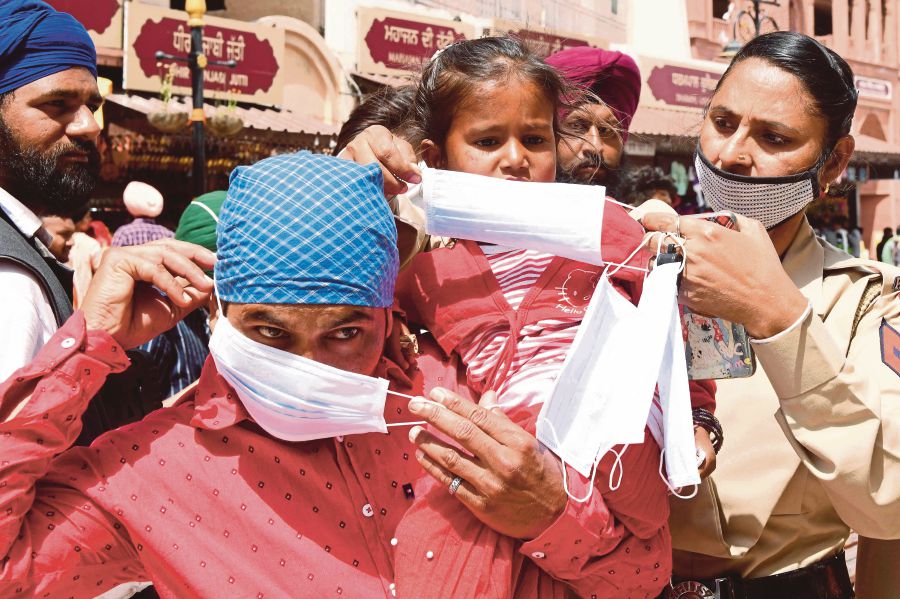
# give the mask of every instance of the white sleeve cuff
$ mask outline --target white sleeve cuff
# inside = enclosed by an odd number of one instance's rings
[[[806,308],[796,321],[784,330],[770,337],[761,339],[750,339],[751,343],[758,345],[768,344],[773,343],[786,336],[799,327],[810,315],[812,311],[812,304],[808,303]]]

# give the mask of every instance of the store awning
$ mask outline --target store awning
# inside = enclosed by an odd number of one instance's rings
[[[243,120],[245,128],[260,131],[271,131],[276,133],[336,136],[340,129],[339,125],[328,124],[305,115],[287,110],[236,106],[233,113]],[[158,97],[148,97],[131,94],[110,94],[105,99],[107,103],[112,103],[144,115],[165,110],[167,105]],[[169,110],[190,112],[191,108],[189,101],[184,98],[176,98],[169,103]],[[205,113],[208,118],[221,109],[207,102],[204,106]]]
[[[669,109],[658,107],[639,106],[632,120],[629,130],[629,134],[661,136],[678,136],[694,138],[698,135],[703,116],[701,111]]]
[[[859,134],[854,136],[856,143],[855,152],[865,154],[881,154],[900,155],[900,146],[867,135]]]
[[[370,73],[356,72],[352,73],[353,77],[366,83],[373,84],[380,87],[400,87],[414,83],[414,76],[411,72],[409,76],[396,76]]]

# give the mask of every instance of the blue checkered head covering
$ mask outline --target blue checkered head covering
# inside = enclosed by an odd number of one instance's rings
[[[384,308],[392,306],[394,288],[398,270],[397,232],[393,218],[384,195],[381,171],[377,165],[362,166],[343,159],[305,152],[268,158],[250,166],[237,168],[232,173],[226,199],[222,206],[218,228],[218,260],[215,267],[216,292],[223,301],[242,303],[284,304],[332,304]]]

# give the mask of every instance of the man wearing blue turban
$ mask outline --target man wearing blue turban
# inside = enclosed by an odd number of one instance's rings
[[[88,448],[70,446],[90,397],[109,372],[124,368],[122,347],[141,341],[117,325],[108,327],[105,314],[125,309],[122,302],[103,301],[109,272],[137,272],[158,282],[159,266],[186,278],[203,277],[201,262],[181,271],[171,268],[173,251],[156,267],[106,267],[131,251],[148,252],[155,246],[112,249],[105,257],[82,307],[50,341],[34,361],[0,388],[0,413],[8,414],[26,386],[33,391],[24,408],[0,424],[0,559],[0,595],[92,597],[122,581],[150,579],[162,597],[391,597],[393,589],[394,530],[413,500],[412,484],[422,473],[407,431],[417,419],[408,412],[409,395],[422,393],[421,375],[414,369],[402,369],[383,354],[392,324],[393,291],[398,268],[395,223],[383,194],[381,169],[305,152],[274,157],[234,171],[221,212],[214,279],[221,311],[209,346],[213,358],[206,362],[197,387],[173,406],[155,412],[133,425],[104,434]],[[154,320],[136,299],[140,290],[133,283],[129,302],[142,321]],[[198,284],[185,282],[192,297],[199,302]]]
[[[0,382],[31,359],[71,313],[71,273],[58,264],[46,250],[51,238],[41,226],[40,215],[73,215],[82,208],[96,181],[99,170],[99,154],[95,143],[100,131],[92,112],[102,103],[96,84],[96,56],[94,46],[85,29],[74,18],[38,0],[3,0],[0,4],[0,306],[0,339]]]

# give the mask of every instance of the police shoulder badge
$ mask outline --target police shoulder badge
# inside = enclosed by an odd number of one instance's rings
[[[890,368],[900,377],[900,333],[883,319],[881,324],[880,331],[881,353],[883,363]]]

